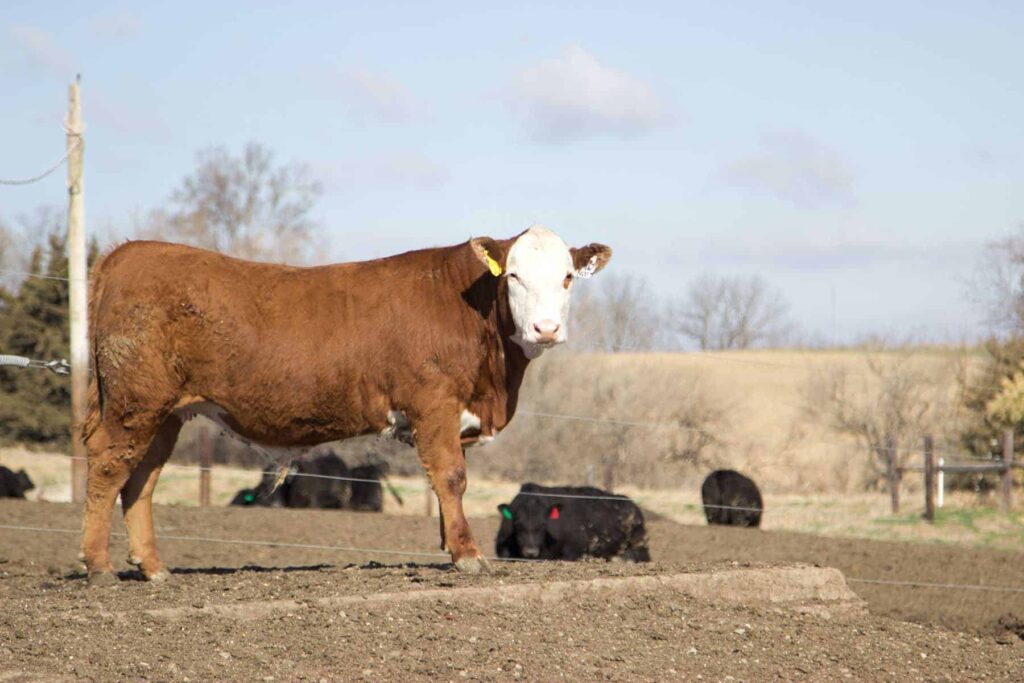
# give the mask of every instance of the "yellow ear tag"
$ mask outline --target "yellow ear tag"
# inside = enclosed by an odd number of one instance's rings
[[[486,249],[484,249],[483,252],[486,262],[490,271],[493,276],[497,277],[501,275],[502,271],[501,265],[494,259],[489,255]]]

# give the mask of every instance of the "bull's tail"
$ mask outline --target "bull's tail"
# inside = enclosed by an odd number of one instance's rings
[[[105,285],[104,265],[109,253],[99,257],[93,267],[89,281],[90,286],[88,308],[90,376],[87,398],[87,411],[79,433],[83,441],[87,441],[97,429],[102,419],[104,404],[102,380],[103,373],[99,363],[98,344],[98,315]]]

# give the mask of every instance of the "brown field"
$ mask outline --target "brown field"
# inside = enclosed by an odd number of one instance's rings
[[[642,565],[614,562],[497,564],[491,574],[470,577],[453,572],[436,550],[436,519],[330,511],[165,507],[155,511],[164,554],[175,576],[167,586],[144,583],[121,561],[122,583],[114,588],[88,588],[76,560],[80,509],[70,504],[0,501],[0,524],[0,544],[0,680],[185,681],[406,680],[844,680],[1018,680],[1024,660],[1024,593],[954,588],[946,584],[1019,586],[1024,553],[830,538],[788,532],[711,528],[653,519],[649,526],[653,563]],[[789,567],[796,562],[838,567],[870,611],[866,614],[808,610],[794,611],[757,599],[748,604],[689,595],[668,585],[591,590],[574,598],[501,598],[504,589],[534,584],[634,576],[666,576],[740,568]],[[493,515],[472,522],[480,539],[493,539],[498,519]],[[408,554],[307,547],[303,544],[388,549]],[[207,539],[286,543],[290,545],[221,544]],[[112,545],[116,559],[126,554],[124,537],[117,534]],[[863,580],[943,584],[935,587],[868,583]],[[430,598],[418,599],[409,593],[430,589]],[[32,530],[41,528],[69,530],[65,534]],[[360,604],[358,596],[381,596]]]

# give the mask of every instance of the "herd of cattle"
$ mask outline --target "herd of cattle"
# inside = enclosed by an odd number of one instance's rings
[[[502,520],[495,543],[495,554],[502,559],[574,560],[597,558],[644,562],[650,559],[643,511],[630,498],[597,488],[572,486],[548,487],[526,482],[510,503],[497,506]],[[299,461],[278,485],[277,469],[272,466],[265,469],[258,487],[241,489],[231,501],[231,505],[347,509],[380,512],[383,507],[382,484],[386,485],[401,505],[402,500],[387,480],[381,467],[365,465],[348,469],[342,460],[331,452],[309,461]],[[760,525],[763,503],[759,490],[751,479],[733,470],[716,470],[707,477],[702,486],[702,500],[708,524],[755,527]]]
[[[526,482],[510,503],[497,506],[501,521],[495,544],[496,555],[502,559],[573,560],[597,558],[644,562],[650,559],[643,511],[631,499],[596,488],[571,486],[548,487]],[[265,468],[258,486],[239,490],[229,504],[237,506],[252,506],[339,509],[379,512],[383,510],[383,488],[387,488],[400,506],[404,501],[387,479],[385,468],[370,463],[349,468],[335,453],[325,453],[311,459],[297,461],[280,482],[277,467]],[[733,470],[716,470],[707,477],[702,486],[702,500],[708,524],[754,527],[760,526],[763,503],[759,490],[751,479]],[[0,465],[0,498],[22,498],[35,486],[24,470],[14,471]]]
[[[497,506],[501,521],[495,544],[496,555],[502,559],[573,560],[597,558],[644,562],[650,559],[643,511],[630,498],[592,487],[548,487],[526,482],[510,503]],[[387,479],[385,468],[371,463],[348,468],[342,459],[330,452],[308,460],[297,461],[279,483],[278,469],[272,465],[265,469],[257,487],[239,490],[229,504],[237,506],[252,506],[339,509],[379,512],[383,510],[383,487],[387,488],[400,506],[404,501]],[[708,524],[756,527],[760,525],[763,503],[759,490],[751,479],[733,470],[716,470],[707,477],[702,486],[702,500]],[[0,497],[23,498],[34,485],[24,470],[14,471],[0,465]]]

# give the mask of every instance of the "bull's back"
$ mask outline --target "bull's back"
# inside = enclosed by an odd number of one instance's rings
[[[240,425],[245,431],[284,433],[306,429],[283,424],[294,415],[324,421],[315,437],[330,433],[360,433],[387,419],[386,391],[395,360],[416,364],[415,335],[408,334],[411,311],[430,312],[400,280],[405,268],[370,262],[304,268],[249,262],[181,245],[157,242],[130,242],[104,257],[94,273],[93,333],[97,366],[104,376],[130,369],[135,376],[144,376],[148,390],[175,392],[209,399],[241,421],[248,416],[273,415],[278,424]],[[367,414],[350,414],[347,423],[334,422],[346,406],[360,406]]]

